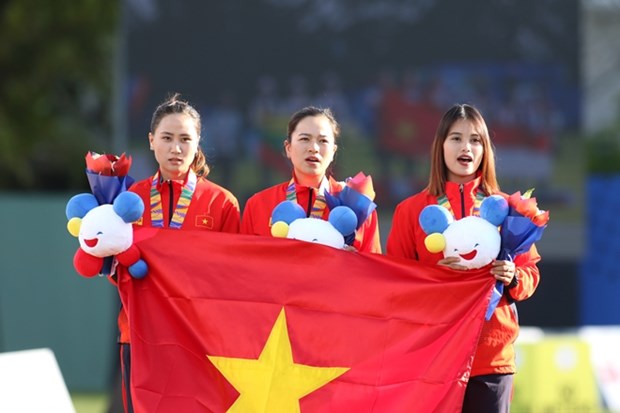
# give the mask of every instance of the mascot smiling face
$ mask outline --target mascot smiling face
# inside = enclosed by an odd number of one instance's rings
[[[493,195],[484,199],[480,207],[480,216],[468,216],[456,221],[447,209],[438,205],[429,205],[422,210],[419,219],[420,224],[426,235],[425,246],[432,253],[443,252],[444,257],[458,257],[460,260],[459,264],[467,268],[480,268],[492,262],[499,254],[501,243],[501,238],[498,229],[508,214],[508,204],[505,198],[498,195]]]
[[[132,245],[133,239],[133,231],[131,223],[126,222],[114,211],[114,207],[110,204],[106,204],[90,210],[82,219],[78,237],[81,248],[88,254],[98,257],[105,257],[115,255],[126,250]]]
[[[460,257],[459,264],[469,268],[479,268],[488,264],[498,256],[501,242],[500,235],[497,227],[484,219],[474,216],[470,216],[454,222],[443,233],[445,240],[444,257]]]
[[[99,204],[95,196],[87,193],[76,195],[69,200],[66,207],[66,215],[69,220],[67,228],[70,233],[79,239],[80,248],[76,251],[73,262],[76,270],[80,275],[91,277],[101,273],[109,276],[109,268],[105,267],[104,259],[115,256],[119,263],[128,267],[130,274],[136,278],[141,278],[145,276],[147,271],[146,263],[141,259],[139,250],[133,243],[133,230],[132,223],[141,217],[144,210],[144,204],[140,197],[134,193],[126,191],[120,193],[114,200],[112,204]]]

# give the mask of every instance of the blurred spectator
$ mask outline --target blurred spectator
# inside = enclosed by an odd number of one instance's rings
[[[230,187],[234,171],[235,162],[239,159],[239,154],[242,153],[240,146],[240,141],[243,130],[243,117],[242,112],[238,109],[236,99],[233,92],[229,90],[225,90],[220,95],[218,104],[210,111],[207,114],[204,125],[204,130],[203,145],[205,148],[208,156],[212,154],[214,167],[218,174],[219,178],[220,184],[226,187]]]

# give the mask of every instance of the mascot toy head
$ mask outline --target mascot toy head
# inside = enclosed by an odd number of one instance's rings
[[[357,225],[357,217],[351,208],[344,206],[339,206],[332,209],[329,215],[328,221],[317,218],[307,218],[304,209],[295,202],[289,201],[283,201],[274,208],[271,219],[272,224],[271,232],[274,237],[288,238],[317,243],[340,249],[344,248],[345,244],[345,236],[355,233]]]
[[[71,234],[79,239],[80,247],[74,257],[74,266],[79,274],[86,276],[93,276],[102,272],[103,259],[107,257],[116,256],[122,264],[129,266],[129,270],[132,275],[139,278],[146,275],[146,265],[139,257],[139,252],[133,244],[133,232],[132,223],[140,218],[144,210],[144,205],[140,197],[134,193],[126,191],[121,193],[114,199],[113,203],[100,205],[94,195],[86,193],[73,196],[66,205],[66,214],[68,221],[67,228]]]
[[[423,230],[427,235],[425,242],[426,249],[434,253],[443,252],[444,257],[460,257],[460,264],[470,269],[483,267],[496,259],[500,251],[501,239],[498,227],[505,219],[508,214],[509,209],[507,200],[499,195],[493,195],[484,199],[480,206],[480,216],[469,216],[455,221],[451,213],[444,207],[437,205],[430,205],[424,208],[419,217],[419,222]]]

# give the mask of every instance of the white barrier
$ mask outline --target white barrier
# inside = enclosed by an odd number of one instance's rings
[[[55,357],[51,349],[36,349],[12,352],[0,353],[0,412],[21,413],[37,413],[44,412],[67,413],[76,413]]]
[[[598,386],[606,408],[612,411],[620,411],[620,326],[614,327],[586,327],[579,329],[578,336],[587,343],[588,343],[591,349],[591,360]]]

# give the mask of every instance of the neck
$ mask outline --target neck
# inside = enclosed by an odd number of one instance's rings
[[[188,171],[184,172],[172,173],[165,171],[160,170],[160,175],[162,180],[165,181],[184,181],[186,176],[187,176]]]
[[[455,175],[453,174],[449,174],[447,178],[448,181],[458,184],[466,184],[476,179],[476,175],[462,176]]]
[[[295,174],[295,177],[297,184],[304,186],[310,187],[317,188],[319,187],[323,178],[323,176],[305,176],[297,174]]]

